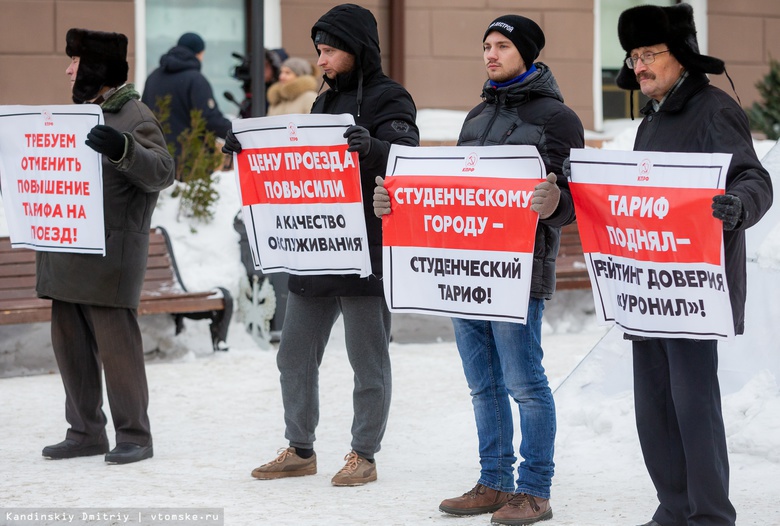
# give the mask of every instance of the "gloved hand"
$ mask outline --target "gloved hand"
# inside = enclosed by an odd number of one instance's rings
[[[742,218],[743,212],[743,207],[741,201],[737,196],[729,194],[715,195],[711,206],[713,211],[712,213],[714,217],[723,221],[723,230],[732,230],[738,225]]]
[[[546,181],[538,184],[534,189],[531,202],[531,209],[539,214],[541,219],[546,219],[554,213],[558,205],[560,198],[560,188],[556,185],[557,177],[554,173],[548,173]]]
[[[348,152],[357,152],[361,158],[367,156],[371,147],[371,139],[369,131],[365,128],[357,125],[353,125],[348,128],[343,135],[348,141]]]
[[[225,140],[225,144],[222,148],[222,152],[229,155],[241,153],[242,147],[240,143],[232,131],[233,130],[228,130]]]
[[[571,177],[571,164],[570,157],[568,157],[563,161],[562,166],[562,173],[565,179],[570,179]]]
[[[388,190],[384,186],[384,180],[381,176],[377,176],[375,180],[377,186],[374,188],[373,201],[374,212],[376,216],[380,218],[384,215],[389,214],[391,210],[390,198]]]
[[[115,162],[120,161],[124,154],[126,145],[126,138],[122,133],[111,127],[106,125],[96,125],[87,135],[86,145]]]

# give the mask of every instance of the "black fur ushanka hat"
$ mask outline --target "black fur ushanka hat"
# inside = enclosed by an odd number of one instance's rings
[[[717,58],[700,54],[697,40],[692,7],[688,4],[683,3],[667,7],[644,5],[625,10],[620,16],[618,23],[618,36],[622,47],[626,52],[626,57],[636,48],[661,44],[667,44],[671,53],[686,70],[693,72],[721,74],[725,71],[724,62]],[[621,88],[629,90],[640,90],[634,71],[624,64],[616,79],[616,84]]]
[[[120,86],[127,81],[129,68],[126,58],[127,54],[128,40],[124,34],[72,28],[68,30],[66,37],[66,54],[70,57],[79,57],[79,64],[72,94],[74,102],[83,103],[96,98],[101,88],[105,86],[113,87]]]

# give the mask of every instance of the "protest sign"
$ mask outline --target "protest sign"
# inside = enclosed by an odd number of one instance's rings
[[[249,243],[255,267],[265,273],[286,272],[297,274],[357,274],[366,278],[371,272],[357,152],[348,152],[344,131],[355,122],[351,115],[306,115],[293,114],[240,120],[233,123],[233,131],[242,145],[242,152],[235,156],[237,181]]]
[[[519,322],[524,323],[527,315],[538,214],[529,209],[533,188],[545,177],[544,164],[534,146],[435,147],[410,147],[393,145],[390,151],[385,184],[391,198],[391,213],[383,217],[383,274],[385,294],[390,310],[394,312],[410,312],[477,319]]]
[[[603,324],[614,322],[629,334],[648,337],[712,339],[727,339],[733,337],[733,324],[723,256],[722,222],[712,216],[711,204],[713,196],[724,191],[731,154],[639,152],[573,149],[571,155],[571,187],[584,254],[591,281],[598,319]]]
[[[102,109],[96,105],[83,105],[41,106],[0,106],[0,182],[12,248],[22,247],[44,251],[105,254],[101,155],[85,145],[87,134],[95,125],[103,123]]]

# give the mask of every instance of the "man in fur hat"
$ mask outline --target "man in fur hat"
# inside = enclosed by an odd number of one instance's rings
[[[723,221],[725,264],[736,335],[743,333],[746,284],[745,230],[758,222],[771,205],[773,199],[771,179],[755,155],[747,117],[737,103],[726,93],[710,84],[706,74],[720,74],[726,70],[723,61],[699,53],[692,9],[687,3],[667,7],[641,6],[625,10],[619,18],[618,33],[621,45],[626,52],[625,64],[617,77],[618,87],[630,90],[639,89],[652,100],[640,111],[644,116],[634,144],[635,151],[701,152],[731,153],[732,158],[726,180],[726,193],[713,198],[712,215]],[[735,525],[736,513],[729,499],[729,467],[717,372],[717,341],[632,337],[636,422],[644,459],[660,502],[651,521],[643,526]]]
[[[70,28],[66,36],[66,53],[72,60],[65,73],[70,77],[73,102],[100,104],[106,124],[95,126],[87,135],[86,144],[102,155],[103,198],[106,247],[106,255],[51,252],[36,252],[37,296],[52,300],[52,345],[66,393],[66,419],[70,426],[63,442],[43,448],[43,457],[59,459],[105,454],[105,462],[121,464],[139,461],[153,456],[152,438],[147,410],[148,394],[141,335],[137,320],[137,311],[146,268],[151,217],[160,191],[171,185],[174,179],[173,160],[167,150],[160,124],[128,81],[127,37],[122,34]],[[116,447],[110,451],[105,428],[107,420],[102,408],[103,399],[101,378],[103,371],[116,437]]]

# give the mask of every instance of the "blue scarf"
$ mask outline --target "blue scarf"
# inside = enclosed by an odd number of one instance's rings
[[[495,88],[502,88],[522,81],[526,78],[533,73],[537,71],[535,64],[532,64],[531,68],[530,68],[524,73],[510,80],[501,83],[497,83],[491,80],[490,81],[491,86]]]

